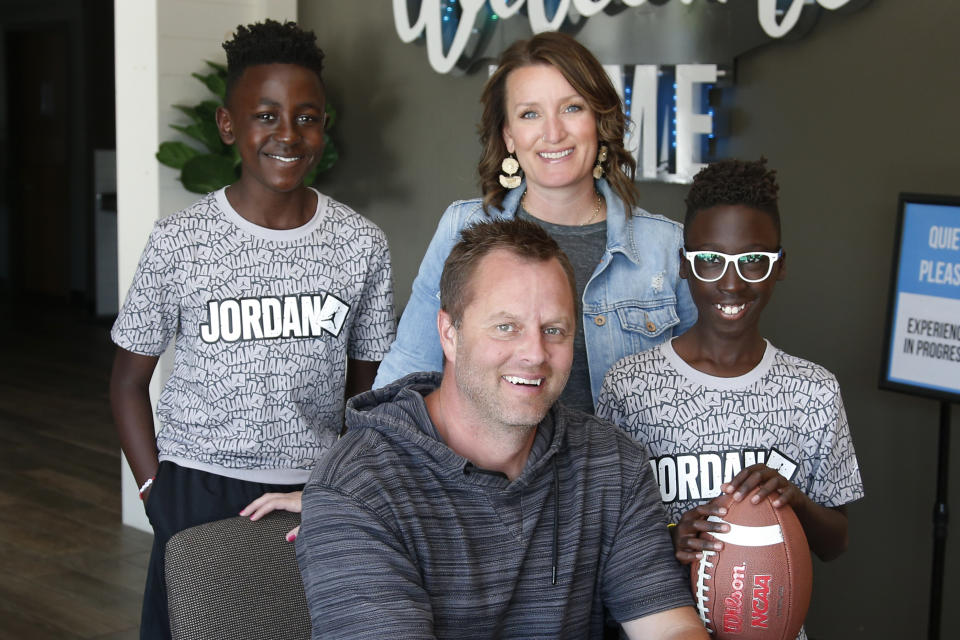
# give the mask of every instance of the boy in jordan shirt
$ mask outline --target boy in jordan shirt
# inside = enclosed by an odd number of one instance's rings
[[[780,351],[761,336],[758,326],[761,312],[773,293],[776,282],[785,276],[785,255],[781,243],[775,174],[762,159],[756,162],[722,161],[706,167],[695,177],[688,196],[681,277],[687,280],[700,316],[688,332],[658,347],[620,360],[606,375],[598,401],[597,416],[612,420],[647,448],[670,523],[678,560],[689,564],[705,550],[720,550],[723,543],[699,538],[701,531],[727,532],[729,525],[707,521],[710,515],[724,516],[727,511],[712,500],[724,492],[740,501],[756,487],[761,487],[753,502],[775,493],[775,506],[790,505],[798,515],[812,550],[823,560],[831,560],[845,551],[848,538],[846,504],[863,496],[863,488],[837,380],[823,367]]]
[[[144,599],[140,638],[170,637],[162,556],[167,539],[182,529],[241,513],[255,519],[276,507],[300,511],[300,492],[317,457],[335,442],[342,427],[345,397],[369,388],[394,335],[390,263],[386,240],[379,228],[344,205],[304,185],[304,179],[320,159],[324,145],[325,95],[321,74],[323,56],[312,33],[300,30],[294,23],[267,22],[238,28],[234,38],[226,44],[228,73],[226,102],[216,113],[221,140],[235,146],[243,168],[239,181],[156,223],[111,335],[118,348],[111,381],[111,401],[123,448],[139,487],[155,536]],[[175,337],[175,364],[158,402],[159,432],[155,435],[148,385],[160,356]]]

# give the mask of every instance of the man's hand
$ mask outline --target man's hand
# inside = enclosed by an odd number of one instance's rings
[[[715,522],[711,522],[707,519],[710,515],[721,517],[727,514],[727,509],[721,505],[715,500],[698,506],[684,513],[676,527],[671,527],[676,556],[681,564],[690,564],[696,559],[702,557],[702,550],[720,551],[723,547],[723,543],[717,540],[710,540],[699,537],[702,532],[726,533],[730,529],[729,525]]]
[[[239,515],[250,517],[251,521],[256,521],[269,513],[278,509],[297,513],[301,513],[301,491],[285,493],[267,493],[256,499],[240,511]],[[301,527],[297,526],[285,535],[287,542],[295,540]]]
[[[755,488],[759,487],[758,491],[751,499],[752,504],[757,504],[771,494],[777,494],[773,502],[773,506],[778,508],[788,504],[795,509],[804,505],[808,500],[805,494],[777,471],[763,464],[759,463],[746,468],[739,473],[728,483],[723,485],[722,489],[725,494],[732,494],[734,501],[742,501]]]

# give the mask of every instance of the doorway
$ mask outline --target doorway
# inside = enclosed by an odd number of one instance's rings
[[[70,146],[68,107],[70,103],[68,60],[69,31],[67,23],[59,22],[8,31],[6,35],[7,120],[8,124],[7,167],[7,188],[9,208],[9,273],[12,292],[16,295],[68,300],[71,290],[71,211],[69,170]]]

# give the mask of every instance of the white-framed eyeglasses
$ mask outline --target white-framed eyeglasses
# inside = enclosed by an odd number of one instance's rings
[[[776,252],[763,252],[757,251],[734,254],[730,254],[714,251],[687,251],[684,247],[681,251],[684,258],[690,263],[693,274],[698,279],[704,282],[716,282],[723,277],[729,264],[733,263],[738,276],[744,281],[752,283],[760,282],[768,278],[772,271],[775,262],[781,258],[783,254],[782,248]]]

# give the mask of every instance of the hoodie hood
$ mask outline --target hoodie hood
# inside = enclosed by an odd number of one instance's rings
[[[527,462],[520,476],[511,482],[502,474],[480,469],[446,445],[429,416],[424,397],[439,387],[442,375],[436,372],[421,372],[411,374],[387,386],[362,393],[347,401],[345,417],[347,430],[351,432],[366,429],[377,431],[379,435],[444,475],[464,478],[471,483],[514,489],[523,489],[544,472],[550,472],[547,466],[560,449],[564,440],[565,422],[563,415],[566,410],[555,404],[537,427],[536,434]]]

